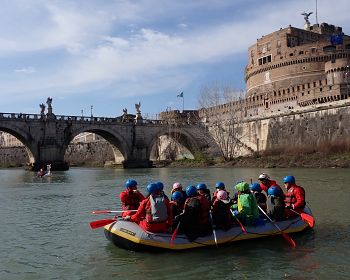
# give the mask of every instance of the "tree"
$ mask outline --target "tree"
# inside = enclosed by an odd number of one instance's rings
[[[217,143],[225,160],[231,160],[239,154],[240,149],[244,148],[248,148],[242,141],[244,132],[243,128],[240,124],[240,120],[242,119],[244,106],[240,105],[240,101],[243,100],[242,91],[234,90],[231,86],[215,84],[211,86],[206,86],[201,89],[200,95],[198,100],[200,107],[201,117],[204,118],[207,128]]]

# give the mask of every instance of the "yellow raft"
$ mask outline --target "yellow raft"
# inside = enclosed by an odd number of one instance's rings
[[[214,246],[243,240],[273,236],[282,234],[295,233],[303,231],[309,227],[308,223],[302,220],[300,216],[297,216],[283,221],[275,222],[275,225],[267,220],[265,225],[253,226],[245,226],[246,232],[243,232],[241,227],[237,225],[226,231],[220,230],[219,229],[215,230],[217,243],[215,241],[214,234],[202,237],[198,237],[195,241],[190,242],[184,234],[178,234],[173,242],[171,243],[172,234],[160,233],[153,233],[145,231],[135,223],[129,221],[119,220],[104,227],[105,236],[117,246],[126,249],[136,251],[148,251],[171,250],[183,250],[209,246]],[[304,210],[305,213],[312,216],[310,208],[306,207]],[[283,232],[277,229],[276,225],[280,228]]]

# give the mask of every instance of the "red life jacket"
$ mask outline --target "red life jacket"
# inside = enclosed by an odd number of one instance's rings
[[[269,180],[268,184],[266,185],[261,182],[260,183],[261,190],[265,191],[266,195],[267,194],[269,187],[270,187],[274,185],[275,185],[279,186],[276,181],[272,180]],[[281,191],[283,192],[282,189]]]
[[[292,185],[288,190],[286,194],[285,193],[285,197],[284,201],[286,206],[292,206],[293,204],[295,211],[304,209],[305,205],[306,205],[305,200],[305,190],[301,187],[296,185]]]
[[[120,199],[122,203],[122,210],[137,210],[140,204],[140,203],[144,198],[144,196],[139,192],[135,192],[127,190],[126,190],[121,193],[120,194]]]

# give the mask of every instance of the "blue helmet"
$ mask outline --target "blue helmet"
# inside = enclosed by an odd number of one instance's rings
[[[195,186],[191,185],[189,185],[186,189],[186,193],[188,197],[193,197],[197,195],[197,190]]]
[[[160,182],[155,183],[157,184],[160,191],[161,191],[165,188],[164,187],[163,183],[159,181]]]
[[[148,194],[152,194],[158,191],[159,189],[158,185],[156,184],[158,183],[151,183],[147,185],[147,190]]]
[[[206,184],[202,183],[199,183],[196,187],[197,190],[202,190],[207,189],[207,188]]]
[[[251,184],[250,185],[249,187],[251,191],[261,192],[261,188],[259,183],[257,182],[255,182]]]
[[[283,180],[284,182],[285,183],[295,184],[295,177],[290,175],[289,175],[285,177],[284,178]]]
[[[278,197],[282,196],[282,194],[281,190],[278,186],[274,185],[272,186],[268,189],[268,195],[270,195]]]
[[[173,201],[182,200],[183,196],[182,192],[178,191],[177,191],[173,193],[171,197],[171,198]]]
[[[128,179],[125,183],[125,187],[127,188],[130,187],[137,186],[137,182],[136,181],[132,179]]]
[[[225,188],[225,184],[222,182],[217,182],[216,184],[216,188],[220,189],[224,189]]]

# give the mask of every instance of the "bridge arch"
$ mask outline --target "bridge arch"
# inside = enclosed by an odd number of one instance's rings
[[[149,160],[151,158],[158,141],[159,137],[163,136],[167,136],[171,138],[190,151],[193,156],[195,157],[196,153],[200,150],[200,144],[196,141],[196,137],[187,130],[183,129],[180,129],[176,127],[166,127],[162,129],[157,131],[153,136],[148,144],[148,148],[149,147],[147,156]]]
[[[36,146],[36,143],[30,134],[16,126],[10,125],[12,126],[8,126],[5,124],[1,124],[0,129],[0,131],[10,134],[18,139],[24,146],[27,152],[29,159],[28,165],[29,164],[34,164],[38,157],[38,150]]]
[[[119,154],[118,151],[123,155],[124,161],[127,160],[130,153],[130,148],[127,144],[127,142],[124,137],[109,127],[102,128],[98,126],[92,126],[90,127],[80,127],[71,131],[71,134],[66,138],[63,147],[62,145],[63,150],[63,154],[64,154],[70,143],[75,137],[82,133],[87,132],[93,133],[98,135],[105,139],[110,145],[114,154],[115,162],[117,162],[117,158]]]

